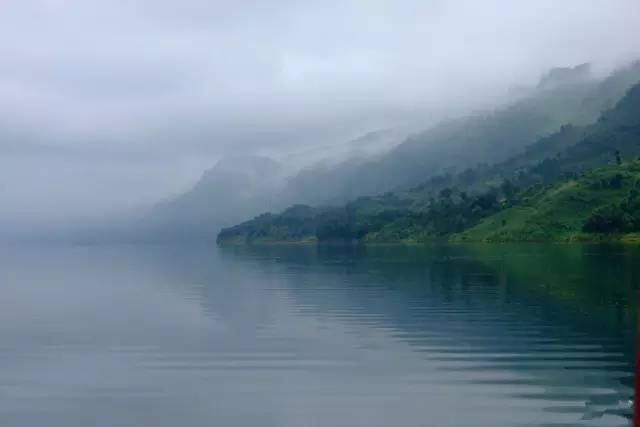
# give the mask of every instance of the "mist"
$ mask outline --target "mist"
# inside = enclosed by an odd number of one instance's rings
[[[7,0],[0,5],[0,227],[7,228],[104,220],[129,213],[187,190],[220,159],[241,155],[262,155],[285,160],[291,172],[305,163],[304,157],[322,147],[337,147],[375,129],[400,129],[407,132],[424,129],[440,120],[494,107],[506,101],[510,87],[535,84],[548,68],[592,62],[595,73],[601,75],[640,56],[640,4],[634,0],[505,2],[493,1],[349,1],[300,4],[292,1],[250,2],[230,6],[229,2],[148,0],[131,1]]]

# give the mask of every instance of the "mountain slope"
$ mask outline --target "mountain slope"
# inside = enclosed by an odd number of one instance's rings
[[[215,235],[220,228],[231,224],[239,218],[247,218],[266,208],[279,208],[270,205],[271,195],[277,193],[281,187],[283,178],[282,165],[267,157],[255,156],[240,156],[221,159],[214,167],[204,172],[199,181],[188,191],[172,199],[157,204],[143,225],[151,234],[164,235],[171,238],[182,237],[202,237]]]
[[[379,194],[389,191],[408,190],[432,178],[431,195],[435,195],[446,186],[467,187],[470,175],[461,175],[462,182],[451,183],[441,179],[443,174],[453,176],[470,168],[474,169],[472,174],[485,173],[495,174],[490,166],[519,155],[542,136],[550,135],[562,128],[567,135],[560,135],[558,145],[546,144],[541,152],[530,152],[520,158],[520,166],[526,166],[555,154],[582,138],[579,125],[595,121],[600,113],[616,103],[632,83],[640,80],[640,62],[612,73],[605,80],[591,77],[588,65],[554,69],[541,78],[540,83],[521,98],[496,110],[444,122],[401,142],[402,132],[388,130],[376,131],[341,145],[342,155],[331,157],[330,153],[336,151],[336,147],[320,149],[323,162],[312,161],[311,165],[289,177],[276,190],[264,189],[252,204],[256,209],[239,209],[234,222],[266,210],[279,210],[290,204],[339,205],[359,197]],[[219,221],[220,214],[204,201],[199,209],[196,204],[175,205],[174,213],[199,210],[209,216],[210,228],[212,223],[228,225],[226,217]],[[205,201],[207,190],[211,201],[226,200],[220,192],[244,192],[240,186],[216,187],[217,181],[209,181],[209,187],[202,186],[199,200]],[[291,163],[304,163],[304,158],[318,158],[319,153],[303,153],[282,160],[283,169],[291,169]],[[474,191],[484,190],[482,180],[472,179],[473,183],[481,183]],[[573,133],[573,140],[569,141],[568,133]]]
[[[597,239],[601,237],[589,233],[627,233],[640,232],[640,164],[640,160],[599,168],[588,172],[578,178],[562,181],[536,192],[525,193],[516,205],[503,210],[480,221],[477,225],[452,239],[458,241],[487,241],[492,242],[515,241],[563,241],[577,239]],[[616,214],[616,209],[620,210],[620,214]]]
[[[421,241],[449,236],[470,229],[483,219],[513,206],[520,206],[512,212],[530,211],[529,201],[535,206],[546,203],[547,198],[540,196],[549,184],[574,179],[590,169],[640,155],[640,85],[635,85],[614,108],[602,114],[597,122],[588,126],[565,126],[560,131],[533,144],[523,153],[491,167],[469,169],[457,175],[445,175],[433,178],[422,185],[409,190],[393,192],[374,197],[360,198],[340,207],[316,209],[306,207],[304,217],[267,214],[256,219],[222,231],[218,237],[218,242],[239,241],[278,241],[285,235],[287,240],[328,240],[337,239],[377,241]],[[549,236],[540,238],[555,238],[558,232],[549,224]],[[512,220],[515,227],[518,223],[518,214]],[[503,226],[503,218],[499,217],[497,224]],[[577,218],[576,223],[582,223],[584,218]],[[575,224],[567,230],[575,232]],[[486,239],[478,234],[480,240]]]
[[[634,83],[640,80],[640,61],[616,71],[602,81],[585,77],[584,67],[564,69],[567,76],[552,84],[541,84],[524,98],[496,110],[444,122],[411,137],[382,157],[363,164],[348,171],[336,195],[336,200],[346,200],[361,196],[377,194],[400,188],[410,188],[432,177],[445,173],[456,173],[483,163],[494,164],[519,154],[529,145],[569,124],[579,126],[594,122],[603,111],[612,107]],[[542,82],[549,79],[543,76]]]

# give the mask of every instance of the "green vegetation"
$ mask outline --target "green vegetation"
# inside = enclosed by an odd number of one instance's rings
[[[596,169],[574,179],[563,180],[537,191],[530,190],[521,193],[517,204],[485,218],[472,228],[452,238],[457,241],[489,241],[493,242],[514,241],[547,241],[598,240],[603,238],[602,233],[612,234],[607,238],[615,238],[620,233],[640,232],[640,200],[638,196],[640,189],[640,160],[626,163]]]
[[[640,84],[631,89],[613,108],[603,113],[594,124],[583,126],[565,125],[557,132],[529,145],[523,152],[495,165],[480,164],[456,174],[446,173],[432,178],[409,190],[399,190],[378,196],[360,198],[338,207],[312,208],[301,204],[288,209],[279,215],[264,214],[250,221],[221,231],[217,242],[333,241],[340,240],[374,242],[422,242],[440,239],[459,241],[529,241],[608,240],[640,231],[640,161],[627,161],[640,155]]]

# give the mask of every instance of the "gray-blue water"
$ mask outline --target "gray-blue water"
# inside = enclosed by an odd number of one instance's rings
[[[400,247],[280,246],[256,248],[220,248],[204,246],[91,246],[5,247],[0,250],[0,427],[168,426],[332,426],[457,426],[575,425],[628,426],[631,411],[637,283],[640,277],[640,249],[620,246],[524,245]]]

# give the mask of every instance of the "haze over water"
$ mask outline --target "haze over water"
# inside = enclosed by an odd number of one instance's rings
[[[577,425],[622,426],[629,423],[633,379],[634,289],[640,266],[638,249],[625,247],[508,245],[478,246],[386,247],[369,248],[285,246],[254,248],[217,248],[208,246],[18,247],[1,250],[2,309],[0,313],[0,425],[5,426],[271,426],[449,426]]]

